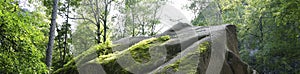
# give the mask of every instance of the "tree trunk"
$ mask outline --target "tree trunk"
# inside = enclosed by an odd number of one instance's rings
[[[85,18],[83,18],[81,19],[86,19],[90,21],[91,22],[96,25],[97,28],[96,33],[96,37],[95,39],[98,45],[99,44],[101,43],[101,32],[100,25],[99,14],[97,13],[100,13],[98,5],[99,5],[98,2],[98,0],[94,0],[96,1],[94,5],[94,3],[93,0],[88,0],[89,2],[89,4],[92,10],[92,14],[93,12],[95,22],[93,22],[93,20]],[[93,7],[96,6],[96,8]],[[82,16],[83,17],[83,13]]]
[[[135,20],[133,13],[134,13],[133,8],[131,8],[131,12],[132,20],[132,24],[130,25],[134,26],[131,28],[133,29],[132,32],[132,37],[136,36],[135,35],[135,26],[134,22],[135,24],[134,20]]]
[[[109,2],[106,0],[105,5],[104,17],[103,24],[104,22],[103,26],[104,24],[104,29],[103,42],[106,42],[106,38],[107,30],[107,20],[108,12],[108,8]]]
[[[143,21],[142,26],[142,35],[145,35],[145,23]]]
[[[99,8],[98,4],[99,6],[98,1],[99,0],[96,0],[96,13],[94,13],[94,17],[97,23],[96,22],[97,30],[97,36],[98,38],[97,43],[100,44],[101,42],[101,28],[100,30],[101,27],[99,14],[100,14]],[[92,9],[93,9],[93,8],[92,7]]]
[[[50,70],[52,58],[52,51],[54,44],[54,40],[55,36],[54,36],[56,24],[57,9],[58,5],[58,0],[54,0],[53,2],[53,6],[51,18],[50,30],[49,35],[49,40],[46,52],[46,64],[49,70]]]
[[[62,36],[57,36],[58,42],[57,41],[58,45],[59,56],[60,60],[63,60],[62,56],[63,58],[63,50],[61,50],[62,46],[61,45],[63,44],[59,44],[62,42],[60,37]],[[61,30],[58,29],[58,27],[56,27],[56,31],[59,33]],[[63,63],[61,63],[61,67],[63,67]],[[56,26],[58,26],[57,23]]]
[[[67,54],[70,54],[66,52],[70,51],[68,49],[67,51],[68,43],[67,45],[68,37],[68,33],[70,24],[69,23],[69,2],[71,1],[67,0],[67,4],[66,17],[65,31],[64,38],[64,49],[63,54],[62,65],[66,64],[64,63],[67,62],[66,59]]]
[[[155,28],[155,24],[157,24],[156,21],[157,20],[156,17],[158,10],[159,7],[157,7],[157,2],[156,5],[156,9],[155,7],[153,18],[155,20],[152,21],[151,30],[150,36],[154,36],[155,35],[154,32]]]

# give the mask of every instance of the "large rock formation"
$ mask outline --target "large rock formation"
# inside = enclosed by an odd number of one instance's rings
[[[154,37],[130,37],[121,39],[113,42],[112,44],[108,43],[101,44],[91,48],[75,58],[67,64],[62,68],[53,73],[64,73],[73,72],[77,69],[79,73],[84,74],[101,74],[105,73],[110,74],[143,74],[147,73],[154,74],[174,74],[217,74],[254,74],[257,72],[251,69],[247,64],[243,62],[239,56],[238,48],[237,47],[238,43],[236,33],[235,26],[231,25],[209,26],[210,27],[196,26],[191,26],[187,24],[183,23],[178,23],[172,27],[168,30]]]

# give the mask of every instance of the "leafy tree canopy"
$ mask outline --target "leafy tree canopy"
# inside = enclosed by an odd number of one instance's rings
[[[45,32],[47,32],[46,27],[48,27],[47,23],[43,20],[42,19],[44,16],[38,12],[27,12],[21,11],[21,10],[18,6],[18,2],[11,0],[1,0],[0,3],[0,53],[0,57],[3,61],[0,61],[0,73],[46,73],[47,71],[46,65],[42,62],[43,54],[44,51],[47,38],[45,36]]]
[[[300,39],[299,35],[300,31],[299,22],[300,22],[299,15],[300,17],[299,1],[295,0],[233,0],[223,0],[221,1],[217,0],[214,2],[210,2],[206,9],[213,5],[217,5],[213,8],[218,10],[218,11],[222,15],[218,18],[222,18],[222,22],[235,25],[239,28],[238,29],[239,47],[241,52],[242,58],[245,60],[257,70],[262,73],[299,73],[300,56],[299,52]],[[202,12],[199,12],[197,17],[192,21],[194,25],[214,25],[211,23],[218,22],[218,21],[211,22],[208,16],[213,14],[213,17],[219,16],[212,13],[206,13],[213,10],[207,10],[203,9]],[[199,4],[206,5],[202,3],[205,0],[196,0],[190,5],[190,9],[195,9],[195,5]]]

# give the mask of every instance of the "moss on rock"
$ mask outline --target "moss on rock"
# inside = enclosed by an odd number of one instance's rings
[[[171,38],[168,36],[160,36],[162,37],[155,38],[151,38],[141,41],[126,49],[122,51],[116,51],[116,52],[105,55],[101,55],[97,58],[89,62],[90,63],[97,63],[106,66],[109,66],[109,68],[115,70],[105,70],[108,72],[116,70],[118,70],[123,71],[119,73],[128,73],[121,67],[120,66],[116,61],[117,58],[120,58],[126,55],[131,54],[132,58],[138,63],[143,63],[147,65],[150,65],[150,61],[149,63],[151,57],[149,51],[150,48],[152,47],[159,46]],[[129,66],[125,69],[133,69],[138,66],[137,65],[137,64]],[[110,66],[108,65],[113,65],[115,66]]]
[[[112,52],[112,50],[111,50],[114,45],[113,45],[110,43],[106,43],[100,44],[90,48],[74,58],[74,59],[65,64],[64,67],[57,70],[52,73],[61,73],[65,71],[76,69],[85,68],[85,65],[92,64],[90,63],[102,65],[104,67],[109,67],[109,70],[108,68],[104,68],[107,73],[115,73],[117,72],[115,71],[120,71],[116,73],[126,73],[125,74],[129,73],[129,72],[125,70],[117,63],[116,59],[121,57],[129,53],[130,53],[135,60],[136,61],[140,63],[144,63],[149,61],[151,57],[148,51],[149,51],[149,48],[152,47],[158,46],[167,41],[170,39],[170,36],[166,35],[168,36],[163,36],[156,38],[152,38],[146,39],[137,43],[130,47],[122,51],[118,51]]]
[[[134,45],[127,49],[130,51],[130,52],[133,58],[138,62],[143,63],[148,62],[151,57],[149,51],[150,47],[158,46],[159,45],[170,39],[170,36],[166,35],[168,36],[162,36],[158,38],[152,38],[145,40],[142,41]]]
[[[116,59],[125,54],[129,52],[130,52],[134,59],[136,59],[136,61],[140,62],[144,60],[149,60],[150,56],[148,52],[150,47],[157,46],[161,44],[170,39],[170,36],[166,35],[168,36],[162,36],[158,38],[150,38],[139,42],[125,50],[118,52],[120,51],[116,51],[116,52],[105,55],[101,55],[96,59],[100,64],[103,63],[108,63],[112,60]]]
[[[77,56],[75,57],[64,65],[63,68],[60,68],[55,71],[52,72],[55,74],[64,73],[68,73],[68,71],[72,71],[72,73],[76,73],[75,74],[79,72],[76,72],[78,67],[83,66],[81,65],[91,60],[96,58],[100,55],[102,55],[112,53],[112,50],[111,50],[113,46],[111,43],[112,42],[104,42],[106,43],[96,45],[87,50],[83,52]]]
[[[178,74],[178,72],[181,73],[196,74],[197,72],[198,62],[196,62],[197,58],[196,60],[193,58],[197,57],[200,57],[198,56],[202,57],[202,55],[198,55],[204,53],[210,48],[210,46],[209,42],[205,42],[200,44],[199,45],[197,49],[197,50],[191,52],[185,55],[181,58],[172,63],[167,65],[168,66],[163,67],[162,71],[156,72],[159,73],[168,73],[166,74],[170,73],[172,74],[177,72]],[[199,60],[201,58],[197,59]],[[200,61],[199,63],[201,63]]]
[[[203,42],[205,43],[201,43],[198,48],[198,52],[203,53],[207,51],[207,50],[210,46],[209,42]]]

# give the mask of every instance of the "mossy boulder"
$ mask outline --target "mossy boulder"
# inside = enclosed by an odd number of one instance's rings
[[[216,74],[220,73],[225,74],[252,74],[257,73],[253,69],[241,60],[238,53],[237,45],[237,41],[235,27],[232,25],[226,25],[206,27],[198,26],[190,26],[184,23],[179,23],[168,30],[164,32],[153,37],[131,37],[125,38],[112,42],[103,43],[95,46],[77,56],[71,61],[64,65],[64,67],[58,70],[54,71],[54,73],[67,73],[69,72],[85,74],[100,74],[104,73],[111,74],[143,74],[147,73],[154,74],[171,74],[175,73],[184,74],[204,74],[209,73]]]

